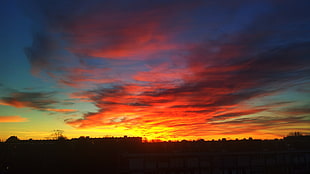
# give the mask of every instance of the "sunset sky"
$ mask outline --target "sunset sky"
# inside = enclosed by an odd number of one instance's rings
[[[310,133],[310,0],[221,0],[217,1],[161,0],[128,0],[114,1],[95,0],[89,1],[75,0],[2,0],[0,6],[0,140],[5,141],[10,135],[15,135],[22,139],[47,139],[55,129],[64,130],[64,135],[70,138],[82,136],[98,137],[111,136],[140,136],[148,139],[175,140],[187,140],[228,138],[232,139],[249,137],[265,139],[281,138],[291,132]]]

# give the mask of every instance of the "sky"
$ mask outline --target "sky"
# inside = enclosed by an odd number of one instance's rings
[[[1,0],[0,9],[0,140],[4,141],[10,136],[16,135],[21,139],[46,139],[50,137],[53,130],[63,130],[66,137],[71,138],[82,136],[98,137],[111,136],[139,136],[147,139],[174,140],[187,140],[227,138],[231,139],[252,137],[262,139],[281,138],[291,132],[310,134],[310,1],[306,0],[293,1],[289,0],[222,0],[218,1],[204,0],[189,1],[185,0],[125,0],[115,1],[93,0],[86,1],[78,0]]]

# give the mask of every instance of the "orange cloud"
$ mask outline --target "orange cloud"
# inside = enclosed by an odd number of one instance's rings
[[[219,90],[210,91],[211,89],[206,90],[204,95],[201,90],[197,91],[188,89],[183,91],[180,89],[177,90],[172,87],[157,91],[158,87],[146,86],[148,87],[125,85],[127,86],[111,89],[107,89],[98,91],[94,91],[92,99],[100,110],[98,112],[86,114],[83,119],[73,120],[66,120],[69,125],[79,128],[85,128],[111,126],[122,127],[126,129],[135,129],[135,133],[142,136],[165,139],[177,139],[181,137],[191,138],[193,135],[206,137],[206,132],[223,132],[228,127],[221,128],[217,125],[207,120],[225,120],[258,113],[264,111],[264,109],[251,109],[246,107],[237,109],[238,105],[234,104],[234,96],[222,100],[218,95],[227,95],[228,91],[224,92]],[[246,133],[245,129],[231,129],[232,134],[242,133]],[[253,132],[255,129],[248,129],[247,133]],[[205,98],[200,97],[205,96]]]
[[[4,123],[17,122],[24,122],[29,121],[27,120],[29,119],[18,116],[0,116],[0,123]]]
[[[0,101],[0,105],[12,106],[18,108],[28,107],[26,106],[29,105],[29,102],[23,101],[13,100],[9,100],[11,101]]]

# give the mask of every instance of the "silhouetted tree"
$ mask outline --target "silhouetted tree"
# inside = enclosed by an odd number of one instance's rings
[[[14,143],[19,141],[19,138],[16,136],[11,136],[5,141],[8,143]]]
[[[58,140],[64,140],[67,138],[63,135],[64,131],[62,130],[53,130],[53,131],[52,135],[53,139]]]

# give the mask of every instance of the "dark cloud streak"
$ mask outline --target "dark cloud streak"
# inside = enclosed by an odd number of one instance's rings
[[[15,93],[11,93],[10,96],[6,97],[2,97],[2,102],[9,105],[17,107],[30,107],[35,109],[42,110],[46,109],[51,105],[57,103],[56,100],[51,99],[51,97],[53,94],[53,93],[33,92],[13,92]]]

